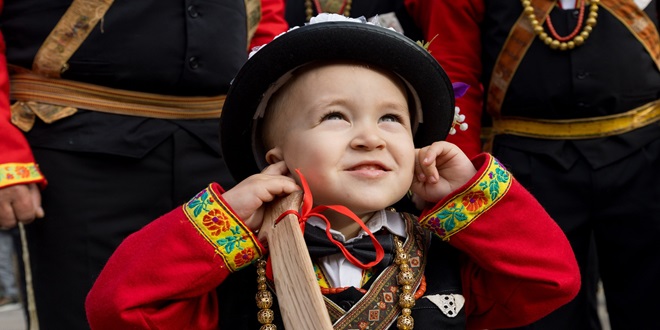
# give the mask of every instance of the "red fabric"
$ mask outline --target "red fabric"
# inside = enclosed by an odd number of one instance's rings
[[[466,309],[468,316],[468,329],[505,328],[526,325],[543,317],[574,298],[580,287],[579,269],[569,242],[561,229],[529,192],[514,180],[509,191],[498,203],[463,230],[450,237],[449,243],[464,253],[462,272],[463,290],[466,300]],[[472,161],[481,174],[486,168],[490,155],[481,154]],[[472,184],[473,180],[437,204],[442,204]]]
[[[262,13],[260,22],[256,32],[251,41],[249,50],[256,46],[260,46],[269,42],[278,35],[288,30],[288,24],[285,19],[284,13],[285,7],[285,0],[262,0],[261,5]]]
[[[9,97],[9,80],[5,53],[6,49],[4,38],[0,33],[0,165],[11,163],[34,163],[34,158],[26,139],[21,131],[11,123],[10,118],[11,118]],[[35,181],[43,187],[46,182],[45,178]],[[2,10],[4,1],[0,0],[0,13]]]
[[[568,241],[559,228],[527,191],[514,181],[510,190],[501,200],[468,227],[451,237],[449,243],[464,252],[462,272],[469,328],[497,328],[527,324],[545,315],[572,299],[578,291],[580,283],[577,265]],[[158,219],[126,239],[110,259],[91,290],[86,300],[87,316],[93,329],[155,328],[162,329],[217,329],[217,297],[214,290],[230,273],[211,246],[196,231],[179,208]],[[476,177],[483,172],[488,155],[481,155],[474,162],[480,170]],[[220,192],[220,186],[212,185],[215,191]]]
[[[446,71],[452,82],[463,82],[471,85],[466,94],[456,100],[456,104],[466,116],[466,122],[469,126],[468,131],[459,131],[454,135],[450,135],[447,140],[458,145],[468,156],[472,158],[482,151],[480,139],[483,96],[483,88],[480,82],[482,68],[481,63],[481,49],[479,24],[483,20],[484,12],[484,4],[481,0],[447,1],[405,0],[408,11],[425,35],[426,41],[432,41],[429,47],[431,53]]]

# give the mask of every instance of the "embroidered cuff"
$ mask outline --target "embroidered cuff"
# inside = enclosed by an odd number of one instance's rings
[[[435,209],[425,215],[420,219],[420,223],[444,240],[448,240],[453,235],[469,226],[470,224],[498,202],[506,193],[509,189],[512,183],[512,178],[510,174],[494,157],[487,155],[484,164],[476,176],[476,180],[469,183],[462,189],[449,196],[438,204]]]
[[[210,185],[187,203],[183,205],[183,210],[189,220],[200,234],[213,246],[217,254],[221,256],[229,269],[233,272],[240,270],[259,258],[263,255],[261,244],[248,227],[243,223],[214,191]]]
[[[18,184],[31,183],[44,182],[45,179],[39,170],[37,165],[34,163],[8,163],[0,165],[0,188]]]

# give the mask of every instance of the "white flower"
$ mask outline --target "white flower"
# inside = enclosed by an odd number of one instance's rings
[[[325,22],[336,21],[346,21],[360,23],[366,23],[365,17],[355,18],[350,18],[343,15],[332,13],[321,13],[311,18],[308,24],[313,24]]]
[[[451,135],[453,135],[457,132],[454,126],[458,125],[460,130],[465,132],[468,128],[468,124],[464,122],[465,120],[465,115],[461,114],[460,113],[460,108],[456,106],[455,109],[455,113],[453,121],[452,126],[449,133]]]

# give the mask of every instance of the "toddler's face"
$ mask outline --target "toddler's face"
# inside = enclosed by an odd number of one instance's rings
[[[267,157],[270,162],[284,160],[290,170],[299,169],[307,179],[316,204],[342,204],[361,217],[390,205],[402,198],[410,187],[413,178],[415,149],[413,141],[407,99],[401,82],[382,72],[354,64],[330,64],[302,73],[289,87],[284,104],[278,111],[282,111],[273,124],[279,131],[276,146],[268,152]]]

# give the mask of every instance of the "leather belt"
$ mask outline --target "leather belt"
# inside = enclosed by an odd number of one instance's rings
[[[226,95],[207,97],[196,97],[172,96],[122,90],[69,80],[49,78],[29,72],[21,72],[10,75],[11,99],[16,101],[11,107],[13,123],[24,131],[29,131],[33,125],[36,116],[48,123],[73,115],[78,108],[88,110],[117,114],[152,118],[171,119],[219,119]]]

